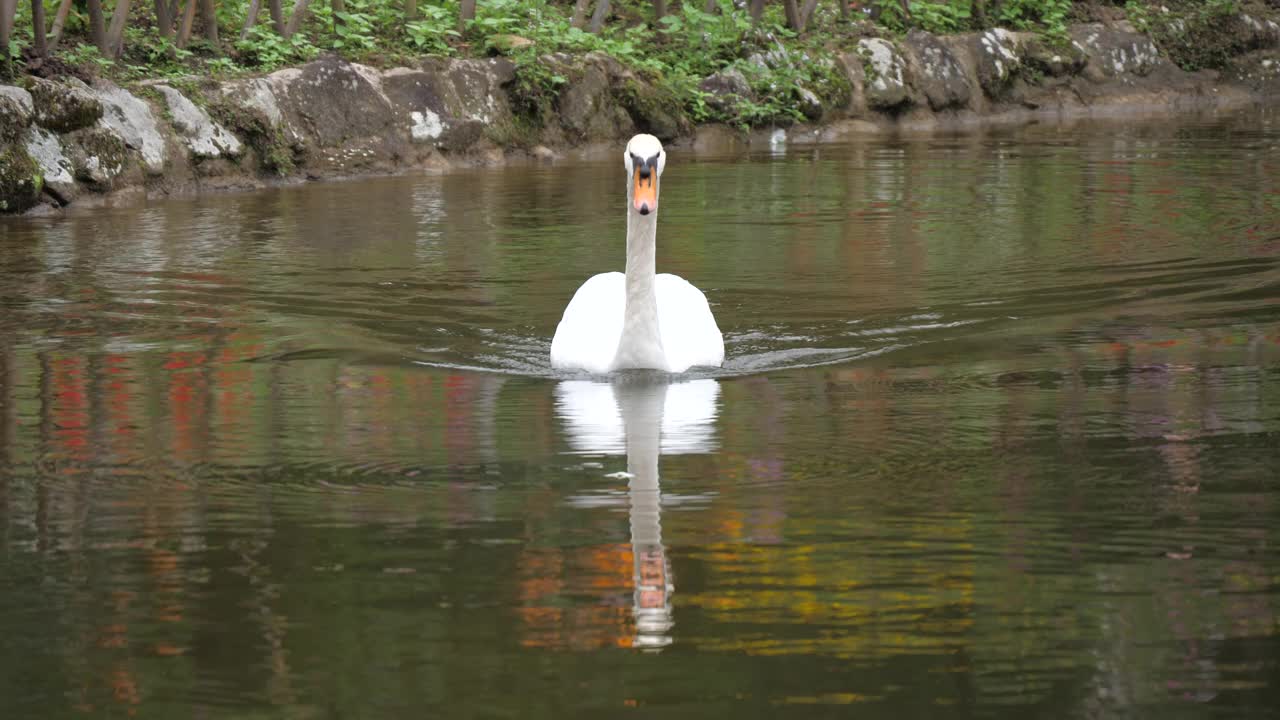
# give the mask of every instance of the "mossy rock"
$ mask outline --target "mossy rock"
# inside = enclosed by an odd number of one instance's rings
[[[105,128],[95,126],[75,132],[66,137],[67,154],[72,164],[73,174],[77,179],[91,184],[101,189],[108,187],[113,179],[126,168],[128,157],[125,141],[115,133]]]
[[[1088,58],[1085,52],[1079,45],[1069,42],[1056,42],[1046,37],[1035,37],[1028,42],[1024,49],[1025,62],[1033,69],[1053,77],[1060,77],[1074,75],[1081,72],[1087,63]]]
[[[30,77],[25,80],[24,85],[33,98],[36,123],[50,130],[63,133],[88,127],[96,123],[103,115],[102,103],[88,91],[39,78]]]
[[[0,144],[6,144],[14,142],[21,137],[31,120],[31,112],[15,96],[8,94],[0,94]],[[9,88],[17,94],[26,94],[17,88]]]
[[[20,144],[10,143],[0,148],[0,213],[20,213],[35,205],[39,199],[43,186],[43,178],[37,164]]]
[[[1184,70],[1219,69],[1227,67],[1233,58],[1257,46],[1258,34],[1247,18],[1233,4],[1217,3],[1177,4],[1167,12],[1152,13],[1143,20],[1156,44],[1177,65]]]
[[[293,147],[286,138],[282,129],[274,125],[262,110],[223,98],[216,99],[209,104],[208,111],[212,118],[227,128],[243,137],[258,156],[260,165],[264,171],[280,176],[287,176],[297,168],[297,160]]]
[[[652,134],[665,142],[691,132],[692,126],[685,114],[680,101],[672,91],[633,78],[626,80],[615,92],[619,103],[628,113],[639,130]]]

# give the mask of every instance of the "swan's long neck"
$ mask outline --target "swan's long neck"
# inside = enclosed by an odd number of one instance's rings
[[[627,217],[627,249],[625,275],[626,297],[622,332],[614,361],[614,369],[646,368],[651,369],[666,369],[665,353],[661,341],[655,285],[656,225],[657,211],[644,216],[632,208],[633,191],[629,187]]]

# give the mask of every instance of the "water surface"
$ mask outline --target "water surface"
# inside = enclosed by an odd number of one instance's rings
[[[586,276],[623,266],[624,174],[621,162],[582,163],[328,184],[74,212],[62,219],[0,219],[0,717],[599,717],[632,711],[683,717],[1268,717],[1280,701],[1280,127],[1266,116],[1210,125],[1022,131],[984,136],[907,139],[697,159],[673,149],[664,179],[657,264],[704,289],[726,337],[727,365],[670,381],[640,372],[611,383],[553,372],[546,357],[560,310]]]

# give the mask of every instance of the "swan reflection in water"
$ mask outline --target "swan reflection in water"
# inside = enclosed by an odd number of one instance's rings
[[[633,615],[635,623],[634,648],[660,648],[671,643],[673,580],[662,539],[661,514],[663,500],[659,480],[659,459],[661,455],[707,453],[716,450],[714,428],[720,384],[710,379],[671,383],[663,374],[631,373],[616,377],[612,382],[564,381],[556,389],[556,408],[566,427],[570,446],[577,452],[589,454],[626,454],[627,461],[629,513],[633,562]]]

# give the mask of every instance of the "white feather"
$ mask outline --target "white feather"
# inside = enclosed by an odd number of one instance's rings
[[[625,277],[623,273],[611,272],[594,275],[579,288],[566,308],[552,341],[551,360],[553,367],[564,369],[580,369],[601,375],[614,371],[615,354],[621,337],[625,305]],[[724,356],[723,339],[704,294],[690,283],[676,275],[664,273],[655,276],[660,334],[667,364],[659,369],[680,374],[694,366],[721,366]]]
[[[644,218],[632,207],[634,156],[639,163],[657,158],[656,173],[659,178],[665,166],[665,154],[656,138],[638,134],[629,144],[623,161],[628,171],[627,273],[631,273],[631,303],[628,307],[628,274],[613,272],[594,275],[579,288],[566,308],[552,341],[550,357],[553,367],[560,369],[581,369],[602,375],[622,368],[650,368],[679,374],[694,366],[721,366],[724,356],[723,338],[703,293],[687,281],[673,274],[654,274],[656,212]]]

